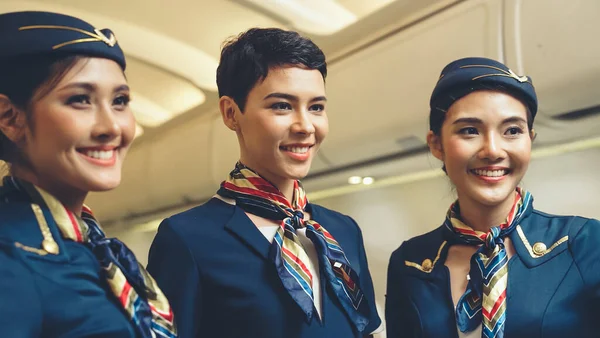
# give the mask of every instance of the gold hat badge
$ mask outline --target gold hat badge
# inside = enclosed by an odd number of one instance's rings
[[[511,77],[520,82],[523,83],[527,82],[531,84],[531,82],[528,76],[520,76],[516,74],[510,69],[507,71],[503,69],[497,67],[486,65],[467,65],[459,67],[462,68],[478,68],[476,67],[488,68],[496,70],[502,73],[490,74],[486,74],[474,77],[472,80],[476,80],[484,77],[497,76]]]
[[[52,25],[35,25],[31,26],[24,26],[19,28],[19,31],[27,30],[40,29],[54,29],[75,31],[83,34],[89,36],[88,38],[83,38],[65,42],[56,45],[51,48],[55,50],[68,45],[86,42],[102,42],[106,43],[109,47],[114,47],[117,41],[113,33],[108,37],[102,33],[99,29],[94,29],[94,32],[89,32],[82,29],[72,27]]]

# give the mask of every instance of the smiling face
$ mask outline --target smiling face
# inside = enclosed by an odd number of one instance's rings
[[[24,133],[22,145],[19,150],[24,160],[13,164],[12,171],[17,175],[29,180],[56,196],[71,194],[86,194],[90,191],[102,191],[115,188],[120,184],[122,163],[135,134],[135,123],[133,115],[128,106],[129,98],[129,89],[122,70],[116,62],[100,58],[81,58],[49,92],[38,99],[34,98],[30,111],[30,118]]]
[[[325,110],[326,103],[324,81],[322,74],[318,70],[289,66],[270,69],[265,79],[254,86],[249,93],[242,113],[230,97],[222,97],[220,102],[225,122],[229,128],[236,131],[240,147],[240,161],[280,188],[287,182],[302,178],[307,175],[312,161],[321,143],[328,133],[328,121]]]
[[[441,131],[441,135],[435,135],[430,131],[428,135],[428,143],[433,154],[444,163],[449,178],[456,187],[460,204],[492,206],[514,203],[514,191],[526,172],[530,161],[532,137],[527,123],[528,119],[526,107],[521,101],[505,93],[496,91],[476,91],[456,101],[447,112]]]

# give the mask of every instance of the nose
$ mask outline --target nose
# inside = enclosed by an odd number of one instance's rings
[[[94,126],[92,132],[93,137],[102,141],[108,141],[118,137],[121,135],[121,128],[115,115],[115,113],[110,105],[101,105],[96,113],[96,117]]]
[[[296,115],[295,120],[292,126],[292,130],[294,133],[308,135],[315,133],[315,128],[313,122],[310,117],[310,113],[307,111],[299,111]]]
[[[485,136],[483,144],[479,153],[479,157],[491,161],[496,161],[505,157],[506,155],[502,145],[501,137],[494,133],[490,133]]]

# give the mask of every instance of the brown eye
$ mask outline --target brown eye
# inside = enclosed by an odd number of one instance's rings
[[[324,111],[325,108],[324,105],[318,104],[316,104],[312,106],[311,105],[310,110],[313,111],[320,112]]]
[[[74,95],[68,98],[66,104],[69,105],[74,105],[79,106],[88,105],[91,103],[89,95],[85,95],[81,94],[82,95]]]
[[[474,135],[478,134],[478,130],[474,127],[467,127],[459,130],[460,135],[461,134],[470,135]]]
[[[128,105],[130,101],[130,97],[126,95],[122,95],[114,99],[113,104],[116,105],[122,106],[126,106]]]
[[[278,102],[274,104],[269,108],[276,110],[291,110],[292,108],[290,104],[286,102]]]
[[[515,135],[523,134],[523,130],[521,128],[517,127],[509,127],[505,134],[508,135],[514,136]]]

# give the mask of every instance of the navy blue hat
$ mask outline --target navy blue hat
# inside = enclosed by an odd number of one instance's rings
[[[538,106],[536,93],[531,78],[524,76],[519,76],[503,64],[497,61],[491,59],[479,57],[470,57],[454,61],[447,65],[442,71],[440,77],[432,94],[430,101],[430,106],[432,114],[437,110],[445,113],[455,101],[474,91],[481,90],[497,90],[505,92],[522,101],[528,108],[531,113],[533,119],[537,112]]]
[[[114,34],[108,29],[97,29],[88,23],[77,18],[57,13],[29,11],[7,13],[0,15],[0,61],[33,55],[48,54],[83,55],[110,59],[116,61],[124,70],[126,65],[124,54],[117,42]]]

